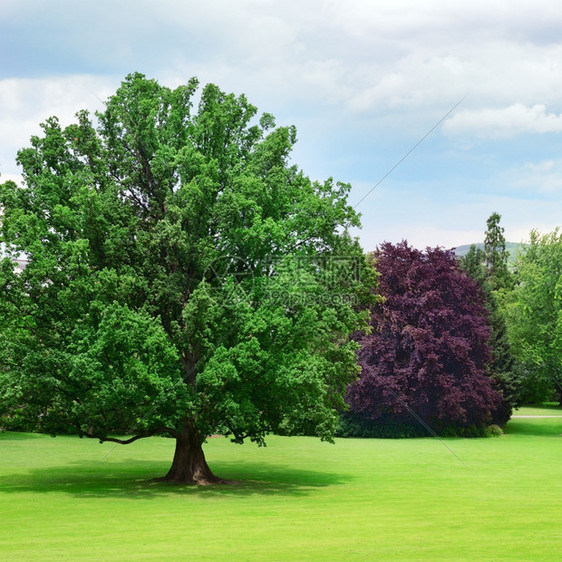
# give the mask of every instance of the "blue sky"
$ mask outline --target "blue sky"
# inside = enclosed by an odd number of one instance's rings
[[[127,73],[139,71],[172,88],[196,75],[202,83],[213,82],[229,92],[243,93],[262,111],[274,114],[278,124],[295,124],[299,139],[292,160],[313,179],[333,178],[353,185],[350,201],[362,214],[363,228],[357,234],[368,251],[384,240],[396,242],[404,238],[417,247],[440,245],[450,247],[482,240],[487,216],[499,211],[508,241],[524,241],[533,227],[545,233],[562,224],[562,5],[556,0],[472,2],[408,0],[182,0],[137,1],[2,0],[0,19],[0,179],[18,179],[16,153],[49,115],[58,115],[66,125],[78,109],[98,110]],[[461,100],[459,105],[369,196],[365,196],[395,164]]]

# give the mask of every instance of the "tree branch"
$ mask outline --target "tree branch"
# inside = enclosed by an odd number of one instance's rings
[[[101,442],[112,442],[125,445],[132,443],[140,439],[154,436],[154,435],[162,433],[167,433],[174,437],[176,432],[170,428],[162,427],[150,432],[138,434],[134,436],[127,439],[123,439],[111,437],[89,433],[83,433],[80,435],[90,438],[97,439]]]

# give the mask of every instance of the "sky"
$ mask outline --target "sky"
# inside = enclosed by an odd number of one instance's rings
[[[349,201],[362,215],[362,229],[355,232],[368,252],[384,241],[407,241],[418,248],[441,246],[446,248],[483,241],[487,217],[498,211],[508,242],[526,241],[532,228],[547,233],[562,224],[562,5],[559,1],[347,0],[83,0],[0,0],[0,181],[20,178],[15,154],[40,130],[39,123],[54,114],[67,126],[79,109],[103,110],[103,103],[117,88],[127,74],[138,71],[172,88],[196,76],[202,84],[213,82],[225,91],[243,94],[262,112],[273,113],[278,125],[295,125],[299,136],[291,160],[313,180],[332,178],[352,185]]]

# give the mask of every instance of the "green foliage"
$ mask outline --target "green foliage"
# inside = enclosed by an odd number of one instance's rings
[[[507,320],[509,338],[517,356],[526,366],[528,379],[534,389],[533,403],[550,397],[552,389],[562,396],[562,234],[557,228],[552,233],[542,235],[535,231],[531,232],[530,243],[517,261],[517,284],[512,292],[504,295],[503,305]]]
[[[420,437],[431,436],[425,428],[414,420],[410,424],[396,418],[396,416],[382,416],[375,420],[350,412],[341,415],[337,433],[337,437],[350,438],[381,438],[396,439]]]
[[[437,435],[444,437],[456,437],[475,438],[499,436],[504,433],[497,424],[488,425],[484,423],[478,424],[462,424],[433,423],[430,429],[412,417],[410,422],[393,415],[384,415],[374,420],[362,415],[351,412],[347,412],[340,417],[340,422],[338,427],[337,436],[344,438],[373,438],[396,439],[430,437]]]
[[[501,427],[496,424],[491,424],[493,425],[488,426],[487,431],[489,437],[499,437],[503,435],[504,433]]]
[[[477,247],[476,245],[472,244],[466,254],[460,258],[460,263],[464,271],[483,288],[488,278],[488,271],[484,265],[485,257],[484,251]]]
[[[520,242],[512,242],[506,241],[505,244],[507,259],[508,270],[512,271],[518,253],[524,248],[525,244]],[[484,251],[484,242],[472,244],[461,245],[454,248],[455,254],[460,258],[465,256],[469,252],[472,245],[478,250]]]
[[[365,313],[357,311],[373,299],[374,272],[365,260],[358,242],[347,235],[348,227],[360,225],[357,213],[346,203],[350,186],[332,181],[313,182],[288,161],[296,136],[294,127],[276,127],[270,114],[257,119],[257,109],[243,96],[227,95],[212,83],[202,89],[197,111],[192,107],[198,81],[170,90],[139,74],[128,76],[95,121],[84,111],[77,113],[77,121],[64,129],[54,116],[42,124],[42,133],[17,154],[25,184],[24,188],[8,181],[0,186],[1,240],[12,255],[25,254],[29,265],[18,275],[8,257],[2,262],[0,274],[1,401],[6,409],[46,432],[71,431],[105,440],[114,432],[126,432],[133,439],[163,432],[177,437],[185,427],[195,428],[199,439],[221,430],[240,443],[247,437],[262,444],[266,435],[281,426],[290,434],[305,425],[325,440],[332,438],[347,385],[357,376],[356,345],[348,336],[365,325]]]
[[[505,424],[511,415],[512,409],[525,401],[525,390],[523,382],[524,367],[516,361],[507,336],[506,323],[503,312],[499,304],[503,294],[513,288],[513,277],[507,266],[509,254],[505,249],[504,229],[499,225],[501,217],[498,213],[493,213],[487,220],[484,249],[472,245],[466,255],[460,259],[461,267],[472,279],[476,281],[481,289],[489,312],[491,333],[490,337],[491,359],[489,366],[489,371],[496,388],[502,393],[503,399],[501,406],[493,413],[494,422],[501,425]]]
[[[487,219],[487,229],[485,235],[483,258],[484,258],[484,264],[489,274],[489,280],[492,290],[510,288],[512,285],[511,275],[507,266],[509,254],[506,250],[506,243],[504,235],[504,228],[500,225],[501,215],[495,212]]]

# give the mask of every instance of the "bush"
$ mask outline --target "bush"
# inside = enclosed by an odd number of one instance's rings
[[[498,437],[502,436],[504,432],[503,431],[501,427],[496,424],[491,424],[487,429],[488,435],[486,436],[491,437]]]
[[[406,422],[391,415],[385,415],[373,420],[354,413],[346,413],[341,416],[336,434],[337,437],[348,438],[354,437],[359,438],[412,438],[437,436],[444,437],[463,437],[467,438],[499,436],[503,434],[502,428],[495,424],[488,426],[484,424],[471,424],[464,426],[460,425],[433,423],[424,425],[413,418],[411,422]]]
[[[336,434],[337,437],[386,438],[407,438],[428,436],[428,432],[423,426],[410,424],[402,423],[390,417],[383,417],[376,420],[371,420],[356,414],[351,413],[347,413],[340,416],[339,425]]]
[[[424,425],[420,422],[414,419],[410,422],[403,421],[392,415],[385,415],[373,420],[361,415],[352,413],[347,413],[340,416],[339,425],[336,433],[336,437],[349,438],[411,438],[436,436],[445,437],[461,437],[465,438],[496,437],[503,435],[503,431],[498,424],[487,425],[483,424],[456,425],[452,424],[446,425],[437,422]]]

